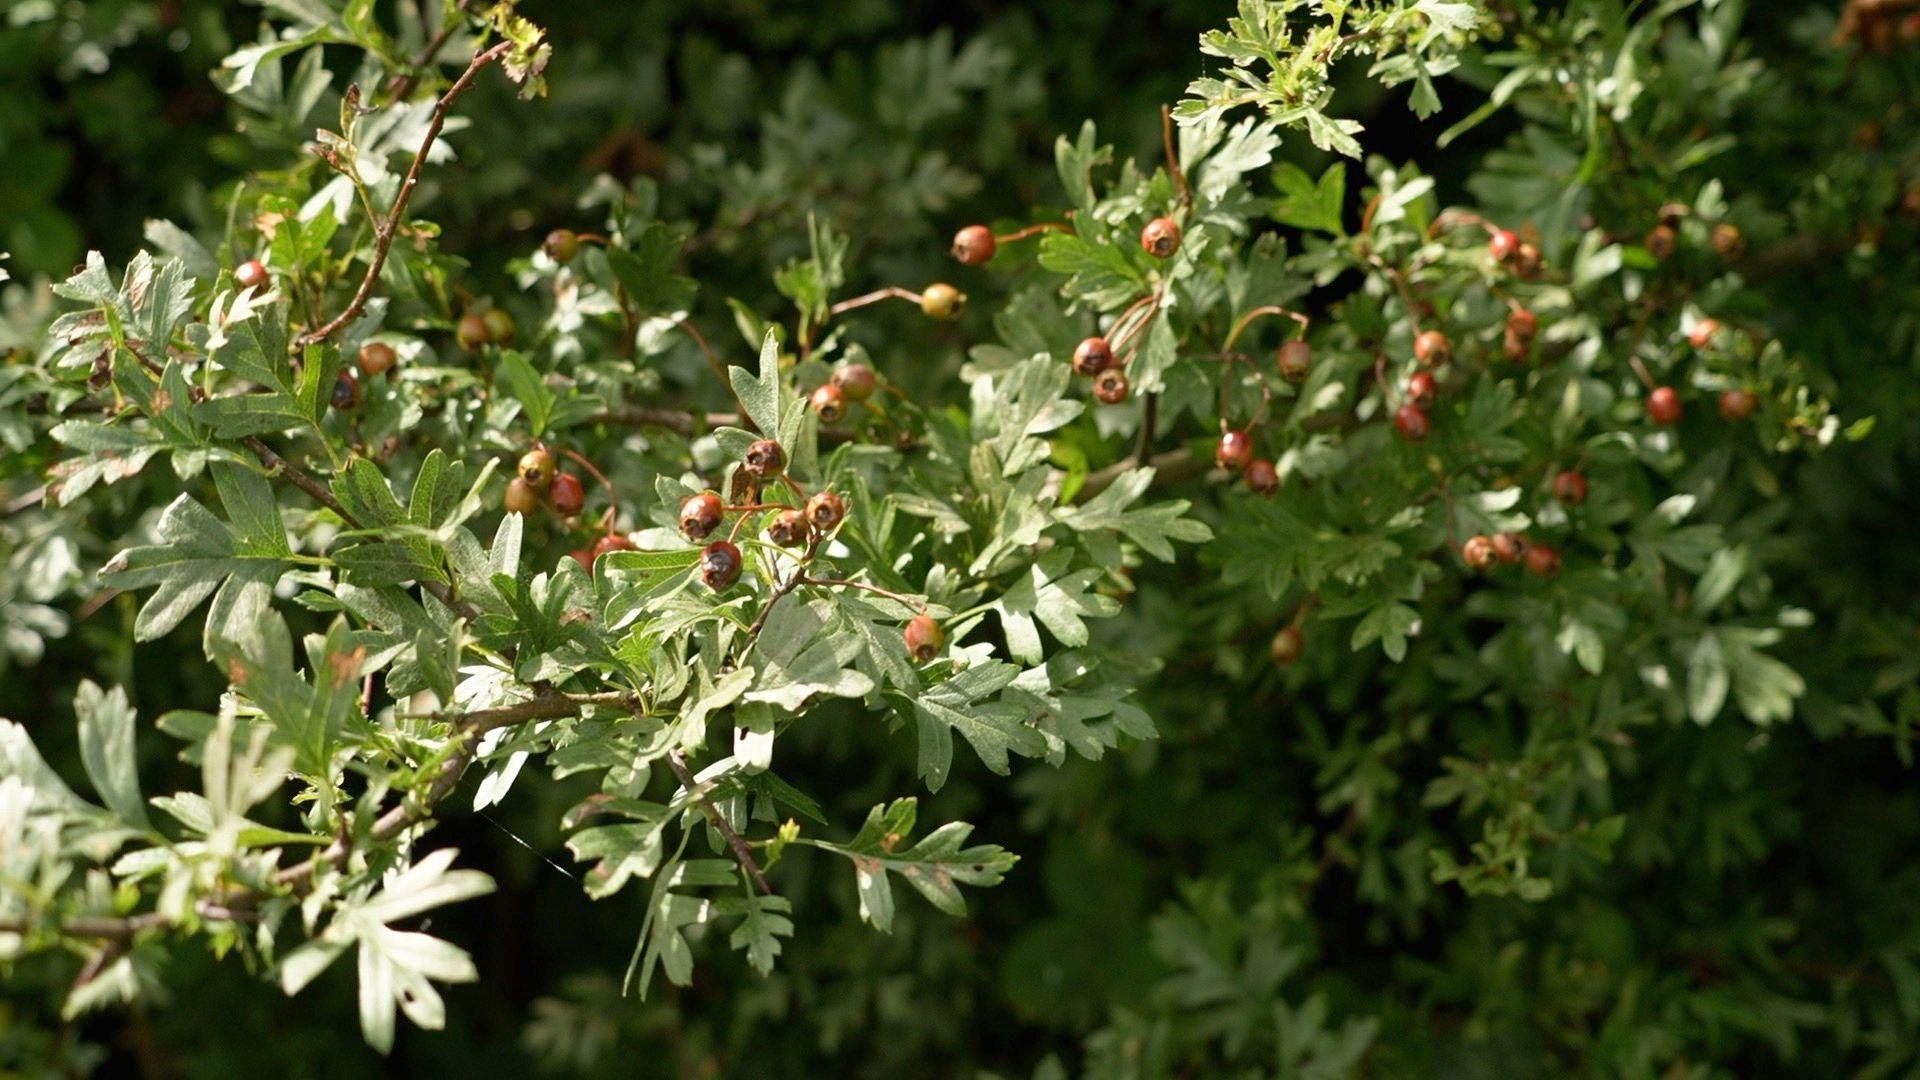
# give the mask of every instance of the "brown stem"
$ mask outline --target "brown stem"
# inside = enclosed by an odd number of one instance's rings
[[[908,300],[918,304],[922,299],[921,293],[898,286],[888,286],[878,290],[842,301],[831,306],[828,315],[833,316],[891,298]]]
[[[700,808],[709,822],[723,837],[744,869],[765,894],[772,894],[772,890],[747,844],[709,801],[677,749],[667,754],[669,764],[683,788]]]
[[[573,450],[565,448],[556,448],[563,455],[574,461],[589,473],[606,490],[610,510],[617,510],[618,498],[615,487],[608,477],[589,460]]]
[[[997,245],[1019,241],[1046,231],[1058,231],[1071,235],[1074,231],[1069,224],[1048,222],[1034,224],[1010,233],[993,237]]]
[[[873,593],[896,601],[914,610],[924,612],[926,608],[925,603],[914,597],[866,583],[843,579],[803,577],[799,584],[824,587],[844,587]]]
[[[1271,315],[1284,315],[1299,323],[1302,339],[1312,324],[1308,316],[1279,305],[1265,305],[1251,310],[1241,317],[1231,329],[1222,347],[1222,353],[1230,352],[1233,345],[1251,323],[1262,316]]]
[[[297,348],[325,340],[352,322],[364,308],[371,296],[431,148],[437,140],[452,106],[473,84],[480,71],[503,57],[512,47],[512,42],[502,42],[474,56],[467,68],[440,98],[433,112],[423,141],[402,181],[394,203],[386,218],[375,223],[375,246],[368,270],[353,298],[342,312],[325,324],[302,334],[294,341]]]
[[[436,58],[471,6],[473,0],[460,0],[452,17],[443,24],[436,35],[425,46],[417,59],[413,61],[408,72],[391,80],[388,87],[389,99],[396,101],[403,100],[412,91],[420,75]]]
[[[1172,481],[1200,474],[1206,470],[1208,464],[1195,455],[1189,447],[1182,447],[1157,454],[1145,463],[1156,470],[1156,479]],[[1131,457],[1089,474],[1073,498],[1073,503],[1085,503],[1098,495],[1112,485],[1121,475],[1140,466]]]
[[[1135,467],[1145,464],[1150,454],[1157,420],[1157,393],[1150,392],[1143,395],[1141,420],[1132,462]]]
[[[1170,108],[1162,104],[1161,111],[1162,130],[1164,151],[1169,172],[1176,186],[1180,203],[1184,206],[1190,206],[1192,201],[1191,191],[1185,176],[1180,166],[1175,146]]]

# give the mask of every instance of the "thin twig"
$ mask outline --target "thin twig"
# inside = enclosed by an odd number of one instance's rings
[[[826,587],[842,587],[865,591],[891,599],[917,611],[925,611],[925,604],[917,598],[863,582],[833,578],[816,578],[803,576],[799,584]]]
[[[1191,191],[1179,163],[1175,147],[1170,107],[1162,105],[1161,109],[1162,129],[1164,148],[1168,169],[1177,189],[1180,203],[1184,206],[1190,206],[1192,201]]]
[[[443,24],[436,35],[425,46],[417,59],[413,61],[408,72],[397,76],[388,84],[388,97],[395,101],[403,100],[412,91],[420,76],[437,57],[439,53],[472,5],[473,0],[459,0],[454,13]]]
[[[683,788],[704,813],[708,821],[723,837],[744,869],[764,893],[769,895],[773,892],[746,842],[728,823],[707,798],[678,750],[671,750],[667,756],[669,764]]]
[[[828,315],[837,315],[890,298],[909,300],[917,304],[921,302],[922,294],[899,286],[888,286],[869,293],[842,301],[831,306]]]

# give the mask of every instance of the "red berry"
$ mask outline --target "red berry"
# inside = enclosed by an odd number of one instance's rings
[[[1719,411],[1723,418],[1732,422],[1740,422],[1750,419],[1758,409],[1760,403],[1757,395],[1749,389],[1730,389],[1721,393],[1719,401]]]
[[[953,286],[945,283],[935,283],[926,287],[921,294],[921,307],[924,314],[931,318],[943,321],[957,319],[963,310],[967,297]]]
[[[992,230],[984,225],[976,224],[964,227],[955,235],[951,250],[954,258],[966,265],[981,265],[991,260],[996,252],[997,242]]]
[[[1515,258],[1520,246],[1519,238],[1513,231],[1498,228],[1490,235],[1488,247],[1490,253],[1497,263],[1505,263]]]
[[[873,369],[864,363],[850,363],[834,370],[830,380],[831,384],[839,389],[847,400],[855,402],[863,402],[872,396],[876,388],[877,378]]]
[[[259,260],[247,260],[239,265],[234,272],[236,284],[243,289],[263,289],[269,284],[271,275],[264,263]]]
[[[557,263],[568,263],[578,255],[580,248],[579,236],[571,230],[562,228],[551,231],[545,238],[542,244],[542,250]]]
[[[1509,311],[1506,321],[1506,329],[1508,333],[1523,337],[1530,342],[1536,336],[1538,329],[1538,317],[1527,308],[1514,308]]]
[[[1270,644],[1270,657],[1276,663],[1282,665],[1290,665],[1298,661],[1304,653],[1304,641],[1303,634],[1297,626],[1289,625],[1277,632]]]
[[[807,543],[811,538],[811,526],[807,517],[802,511],[790,509],[779,513],[767,529],[767,534],[774,543],[784,547],[796,547]]]
[[[1491,539],[1492,547],[1498,562],[1510,564],[1520,560],[1524,545],[1514,533],[1502,532],[1494,535]]]
[[[1295,340],[1284,343],[1279,349],[1277,355],[1277,365],[1281,376],[1289,382],[1298,383],[1303,382],[1309,375],[1312,364],[1312,348],[1305,340]]]
[[[1096,377],[1093,390],[1094,396],[1103,403],[1113,405],[1125,402],[1130,394],[1130,384],[1123,371],[1111,368],[1102,372]]]
[[[592,550],[594,559],[612,552],[637,550],[637,545],[625,536],[618,534],[607,534],[597,540]]]
[[[1418,406],[1410,403],[1401,406],[1396,412],[1394,422],[1399,435],[1404,439],[1411,442],[1418,442],[1425,439],[1429,432],[1429,419],[1425,411]]]
[[[1072,367],[1078,374],[1089,377],[1094,377],[1113,366],[1115,358],[1107,338],[1096,336],[1084,339],[1075,349],[1072,359]]]
[[[739,578],[742,567],[742,559],[740,549],[731,542],[722,540],[708,544],[702,551],[698,563],[701,579],[707,586],[715,591],[722,591],[733,585]]]
[[[479,351],[492,341],[487,321],[476,313],[468,312],[459,319],[455,329],[456,339],[459,345],[468,351]]]
[[[1704,350],[1710,345],[1721,329],[1721,323],[1717,319],[1709,317],[1698,320],[1693,325],[1687,335],[1690,345],[1697,350]]]
[[[397,354],[389,344],[375,341],[364,344],[359,350],[357,360],[360,371],[369,378],[383,374],[394,367],[397,361]]]
[[[1270,495],[1278,489],[1280,483],[1275,465],[1272,461],[1261,458],[1255,458],[1246,465],[1242,476],[1249,489],[1261,495]]]
[[[1562,560],[1557,550],[1548,545],[1536,542],[1530,542],[1525,545],[1524,556],[1527,569],[1538,577],[1549,578],[1558,574],[1561,569]]]
[[[786,466],[786,456],[784,450],[778,442],[770,439],[762,439],[751,444],[745,453],[744,460],[745,466],[751,473],[764,478],[778,475]]]
[[[1414,356],[1422,364],[1428,366],[1440,366],[1449,362],[1452,357],[1451,343],[1447,335],[1438,330],[1427,330],[1417,336],[1414,343]]]
[[[910,654],[917,663],[925,663],[935,658],[945,646],[946,635],[939,623],[927,614],[913,616],[904,629],[903,639]]]
[[[724,512],[722,500],[714,493],[706,492],[691,496],[684,500],[679,512],[679,526],[684,535],[693,540],[703,540],[722,524]]]
[[[1676,390],[1669,386],[1660,386],[1650,392],[1645,401],[1645,411],[1653,423],[1664,426],[1672,425],[1679,422],[1683,413],[1682,402]]]
[[[1561,503],[1568,506],[1578,506],[1586,500],[1588,493],[1588,483],[1582,473],[1568,469],[1557,474],[1553,480],[1552,487],[1554,498]]]
[[[1413,404],[1423,408],[1431,404],[1437,395],[1437,384],[1432,374],[1425,371],[1417,371],[1408,377],[1405,390],[1407,399]]]
[[[1221,436],[1216,448],[1216,461],[1223,468],[1230,470],[1240,470],[1245,468],[1252,459],[1254,451],[1253,439],[1246,431],[1227,431]]]
[[[537,492],[544,492],[552,481],[556,470],[554,457],[547,450],[536,448],[525,453],[519,460],[516,471],[519,478]]]
[[[590,573],[593,567],[596,552],[593,544],[585,547],[578,548],[569,553],[569,557],[575,560],[582,568]]]
[[[1493,539],[1483,535],[1477,535],[1468,539],[1462,546],[1462,557],[1467,566],[1478,571],[1483,571],[1491,567],[1498,558]]]
[[[540,504],[540,493],[522,479],[517,477],[508,483],[503,501],[504,509],[508,512],[529,515],[536,511]]]
[[[1652,229],[1647,235],[1644,242],[1645,249],[1657,260],[1664,261],[1673,255],[1677,244],[1677,233],[1671,225],[1663,223]]]
[[[342,371],[338,375],[330,396],[332,407],[341,410],[351,410],[360,404],[362,395],[360,385],[356,376],[351,371]]]
[[[816,531],[822,534],[829,532],[840,524],[845,518],[845,503],[838,494],[830,491],[822,491],[816,493],[808,499],[805,508],[806,516]]]
[[[1182,239],[1181,227],[1170,217],[1159,217],[1148,223],[1141,233],[1141,244],[1144,250],[1155,258],[1165,259],[1170,257],[1177,251]]]
[[[819,387],[810,396],[810,405],[822,423],[832,424],[844,417],[846,409],[846,400],[844,392],[830,382]]]
[[[585,491],[581,481],[572,474],[563,472],[554,476],[547,492],[547,498],[555,513],[564,518],[570,518],[580,513],[584,506]]]

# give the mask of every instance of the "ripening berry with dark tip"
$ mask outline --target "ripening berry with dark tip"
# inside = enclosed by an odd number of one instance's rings
[[[1280,483],[1275,464],[1269,460],[1261,458],[1255,458],[1247,464],[1243,472],[1243,478],[1250,490],[1262,495],[1270,495],[1277,491]]]
[[[788,509],[777,514],[767,529],[767,535],[774,543],[784,547],[796,547],[806,544],[811,538],[811,525],[806,515],[800,510]]]
[[[836,493],[829,491],[819,491],[809,498],[804,506],[807,518],[817,532],[824,535],[839,525],[845,518],[845,505],[843,499]]]
[[[530,515],[540,507],[541,493],[518,477],[508,482],[503,501],[504,508],[507,512]]]
[[[467,351],[479,351],[491,342],[491,334],[486,320],[480,314],[469,312],[462,315],[456,325],[455,333],[458,344]]]
[[[984,225],[975,224],[964,227],[957,232],[953,240],[951,251],[954,258],[965,265],[976,266],[987,263],[994,257],[997,247],[997,241],[991,229]]]
[[[1710,245],[1717,255],[1727,261],[1736,261],[1746,252],[1746,242],[1743,234],[1739,227],[1730,222],[1719,222],[1712,227],[1709,237]]]
[[[749,472],[763,478],[777,476],[784,468],[787,462],[785,451],[778,442],[770,439],[762,439],[751,444],[744,455],[744,463]]]
[[[1554,577],[1560,572],[1562,564],[1561,555],[1552,546],[1536,542],[1530,542],[1525,545],[1524,556],[1526,568],[1536,576],[1544,578]]]
[[[1179,248],[1182,237],[1181,227],[1170,217],[1159,217],[1149,222],[1143,229],[1141,236],[1141,245],[1144,250],[1155,258],[1164,259],[1171,257]]]
[[[362,374],[372,378],[385,373],[393,368],[397,362],[397,355],[394,349],[386,343],[374,341],[365,343],[359,350],[357,356],[357,364]]]
[[[1530,344],[1538,332],[1538,317],[1527,308],[1514,308],[1509,311],[1506,319],[1505,328],[1508,333],[1522,337]]]
[[[1504,229],[1496,229],[1489,236],[1488,251],[1496,262],[1504,264],[1515,258],[1519,251],[1520,240],[1514,232]]]
[[[1400,437],[1409,442],[1418,442],[1424,440],[1429,433],[1430,427],[1429,419],[1425,411],[1416,405],[1410,403],[1401,406],[1396,412],[1394,419],[1395,427]]]
[[[1709,317],[1698,320],[1693,325],[1687,335],[1690,345],[1697,350],[1706,349],[1713,341],[1723,325],[1716,319]]]
[[[557,515],[567,519],[578,515],[584,507],[585,497],[585,490],[581,481],[570,473],[561,472],[555,475],[547,491],[547,496],[549,503]]]
[[[1313,356],[1311,347],[1305,340],[1294,340],[1284,343],[1279,349],[1277,355],[1277,367],[1282,378],[1292,383],[1302,383],[1311,372]]]
[[[1745,389],[1728,389],[1721,394],[1719,400],[1719,411],[1723,419],[1733,422],[1741,422],[1750,419],[1758,409],[1760,402],[1758,397],[1753,391]]]
[[[1101,402],[1111,405],[1121,404],[1128,399],[1130,392],[1130,384],[1123,371],[1116,369],[1109,369],[1100,373],[1095,380],[1093,390],[1094,396]]]
[[[742,568],[742,557],[739,548],[729,541],[721,540],[709,544],[703,548],[698,561],[700,576],[704,584],[715,591],[722,591],[732,586],[739,578]]]
[[[1574,470],[1566,470],[1558,473],[1552,483],[1552,491],[1555,499],[1562,504],[1570,507],[1583,504],[1588,495],[1588,482],[1582,473]]]
[[[555,460],[551,453],[544,449],[536,448],[525,453],[519,460],[516,470],[517,476],[536,492],[544,492],[552,481],[556,470]]]
[[[1510,564],[1519,561],[1522,555],[1524,545],[1517,535],[1509,532],[1502,532],[1491,537],[1492,547],[1497,560],[1502,563]]]
[[[503,346],[512,342],[517,335],[517,325],[512,315],[503,308],[494,307],[487,310],[482,317],[488,332],[488,340],[495,344]]]
[[[1498,558],[1493,539],[1484,535],[1475,535],[1467,540],[1462,546],[1462,559],[1468,567],[1477,571],[1485,571],[1494,565]]]
[[[1683,406],[1678,392],[1672,386],[1660,386],[1649,392],[1645,402],[1645,410],[1650,420],[1657,425],[1668,426],[1678,423],[1683,416]]]
[[[929,615],[923,613],[915,616],[909,621],[903,631],[903,639],[907,649],[916,663],[926,663],[939,655],[946,642],[946,635],[939,623]]]
[[[270,283],[271,275],[264,263],[258,259],[244,261],[234,271],[235,282],[242,289],[263,289]]]
[[[1542,266],[1542,256],[1536,244],[1522,242],[1519,247],[1511,263],[1511,267],[1516,276],[1524,280],[1531,280],[1539,274]]]
[[[1673,255],[1677,245],[1677,234],[1673,226],[1663,223],[1650,230],[1644,241],[1645,248],[1656,260],[1665,261]]]
[[[1224,432],[1218,442],[1216,449],[1216,461],[1222,468],[1233,471],[1244,469],[1252,459],[1254,451],[1253,438],[1246,432],[1237,430]]]
[[[1094,377],[1114,366],[1115,357],[1110,344],[1105,337],[1095,336],[1084,339],[1075,349],[1072,359],[1072,366],[1075,372],[1086,377]]]
[[[1269,654],[1274,663],[1284,666],[1297,662],[1304,653],[1304,636],[1296,625],[1288,625],[1276,633],[1270,643]]]
[[[338,376],[331,392],[330,399],[332,406],[339,410],[352,410],[360,404],[362,398],[360,384],[356,376],[350,372],[342,371]]]
[[[958,318],[964,309],[966,296],[951,284],[935,283],[926,287],[921,294],[920,306],[925,315],[936,320],[950,321]]]
[[[810,397],[810,405],[821,422],[830,424],[840,421],[846,414],[846,396],[840,388],[829,382],[818,387]]]
[[[722,522],[724,514],[724,505],[717,494],[706,492],[690,496],[684,500],[679,512],[679,526],[683,534],[692,540],[703,540],[718,528]]]
[[[1408,377],[1405,390],[1408,401],[1424,409],[1434,401],[1437,395],[1437,384],[1433,375],[1425,371],[1416,371]]]
[[[579,254],[580,242],[578,235],[572,230],[561,228],[550,231],[542,242],[542,249],[546,255],[554,261],[562,264],[570,262]]]
[[[1417,361],[1425,366],[1434,367],[1449,363],[1453,354],[1450,340],[1444,332],[1437,330],[1428,330],[1420,333],[1414,340],[1414,354]]]
[[[830,384],[838,388],[849,402],[863,402],[871,397],[877,386],[877,375],[869,365],[862,363],[850,363],[835,369],[830,379]]]

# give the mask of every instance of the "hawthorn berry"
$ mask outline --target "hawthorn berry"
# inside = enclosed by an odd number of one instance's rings
[[[503,346],[512,342],[517,335],[517,325],[512,315],[502,307],[488,308],[482,317],[488,333],[488,338],[492,343]]]
[[[1248,463],[1243,472],[1243,478],[1250,490],[1262,495],[1270,495],[1278,489],[1280,483],[1275,464],[1271,461],[1263,458],[1255,458]]]
[[[596,560],[601,556],[614,552],[637,550],[637,545],[627,537],[623,535],[610,533],[599,538],[595,543],[592,549],[592,557]]]
[[[1103,403],[1113,405],[1125,402],[1130,394],[1130,383],[1121,369],[1110,368],[1100,373],[1095,380],[1093,390],[1094,396]]]
[[[1146,252],[1156,258],[1163,259],[1169,258],[1178,250],[1182,237],[1181,227],[1170,217],[1160,217],[1152,220],[1143,229],[1141,235],[1141,245]]]
[[[585,497],[585,490],[581,481],[571,473],[561,472],[554,476],[547,492],[547,498],[555,513],[564,518],[568,518],[578,515],[584,507]]]
[[[1566,470],[1558,473],[1552,483],[1553,497],[1565,506],[1578,506],[1586,500],[1588,493],[1588,483],[1583,474],[1574,470]]]
[[[1477,571],[1483,571],[1491,567],[1498,558],[1493,539],[1484,535],[1475,535],[1467,540],[1462,546],[1462,559],[1468,567]]]
[[[362,397],[360,384],[356,376],[351,371],[341,371],[338,376],[329,397],[333,408],[341,410],[351,410],[359,405]]]
[[[801,510],[789,509],[779,513],[767,529],[767,535],[775,543],[784,547],[796,547],[807,543],[811,538],[811,525],[806,515]]]
[[[358,352],[357,360],[360,371],[369,378],[383,374],[393,368],[397,361],[397,355],[393,347],[383,342],[373,341],[363,345]]]
[[[1509,311],[1505,324],[1507,332],[1525,338],[1529,343],[1538,333],[1538,317],[1527,308],[1514,308]]]
[[[920,305],[924,314],[930,318],[946,321],[957,319],[965,308],[966,296],[951,284],[935,283],[926,287],[921,294]]]
[[[751,473],[764,478],[778,475],[784,468],[787,462],[785,451],[777,441],[769,439],[763,439],[750,444],[744,456],[744,464]]]
[[[458,344],[467,351],[478,351],[491,342],[491,333],[487,322],[480,314],[469,312],[462,315],[456,325],[455,333]]]
[[[845,518],[845,504],[840,495],[830,491],[819,491],[809,498],[805,505],[805,512],[808,519],[817,532],[824,534],[838,526]]]
[[[1492,548],[1498,562],[1512,564],[1521,558],[1524,545],[1514,533],[1502,532],[1491,537]]]
[[[1682,221],[1689,215],[1690,209],[1686,204],[1677,202],[1663,203],[1659,209],[1658,214],[1659,223],[1677,229]]]
[[[572,230],[560,228],[552,231],[543,240],[542,249],[549,258],[561,264],[570,262],[579,254],[580,242],[578,235]]]
[[[1677,423],[1682,418],[1683,408],[1681,400],[1676,390],[1669,386],[1659,386],[1649,393],[1645,402],[1645,409],[1648,416],[1655,425],[1668,426]]]
[[[591,573],[595,558],[595,549],[592,544],[569,552],[569,556],[586,571]]]
[[[251,259],[240,264],[234,271],[235,282],[241,289],[261,289],[269,284],[271,275],[264,263],[256,259]]]
[[[1719,400],[1719,410],[1722,417],[1730,422],[1740,422],[1750,419],[1758,409],[1760,403],[1757,394],[1748,389],[1728,389],[1721,394]]]
[[[520,477],[516,477],[508,483],[503,501],[506,512],[530,515],[539,508],[541,496],[539,492]]]
[[[1222,434],[1216,448],[1216,462],[1223,468],[1230,470],[1240,470],[1246,468],[1252,459],[1254,451],[1253,439],[1246,431],[1231,430]]]
[[[1552,546],[1536,542],[1528,542],[1523,550],[1526,568],[1537,577],[1550,578],[1560,573],[1562,562],[1560,554]]]
[[[1687,334],[1688,340],[1692,347],[1698,350],[1707,348],[1720,331],[1722,325],[1716,318],[1707,317],[1695,322]]]
[[[1405,389],[1406,398],[1413,404],[1424,408],[1432,403],[1437,394],[1437,384],[1432,374],[1425,371],[1417,371],[1408,377]]]
[[[1542,264],[1541,253],[1535,244],[1522,242],[1512,262],[1512,268],[1515,274],[1524,280],[1529,280],[1538,275]]]
[[[742,557],[739,548],[729,541],[721,540],[708,544],[703,548],[698,561],[700,576],[704,584],[715,591],[723,591],[738,581],[742,567]]]
[[[1730,222],[1718,222],[1711,228],[1709,239],[1710,245],[1717,255],[1727,261],[1737,261],[1746,251],[1746,242],[1743,234],[1739,227]]]
[[[1304,339],[1285,342],[1279,349],[1277,355],[1277,364],[1280,375],[1290,383],[1301,383],[1308,377],[1312,366],[1312,348]]]
[[[1296,625],[1288,625],[1276,633],[1271,642],[1269,650],[1271,659],[1276,663],[1282,665],[1290,665],[1298,661],[1304,653],[1304,636]]]
[[[1094,336],[1085,339],[1077,346],[1073,354],[1071,363],[1075,372],[1086,377],[1094,377],[1114,366],[1115,358],[1111,346],[1106,337]]]
[[[1495,261],[1504,264],[1517,257],[1520,244],[1519,238],[1514,232],[1504,229],[1496,229],[1490,235],[1488,245],[1489,252]]]
[[[917,663],[925,663],[938,656],[946,642],[945,632],[938,622],[929,615],[923,613],[915,616],[908,622],[903,632],[903,639],[910,654]]]
[[[545,492],[554,478],[556,464],[553,455],[545,449],[538,448],[528,451],[519,459],[516,470],[517,476],[536,492]]]
[[[951,249],[953,257],[963,264],[975,266],[985,264],[994,257],[997,247],[997,241],[991,229],[984,225],[974,224],[960,229],[955,235]]]
[[[1447,364],[1452,358],[1452,349],[1450,340],[1445,333],[1439,330],[1427,330],[1420,333],[1414,340],[1414,354],[1417,361],[1426,366],[1435,367]]]
[[[844,417],[846,410],[846,396],[840,388],[830,382],[817,387],[810,397],[810,406],[823,423],[835,423]]]
[[[1426,413],[1420,406],[1409,403],[1403,405],[1396,411],[1394,421],[1397,432],[1405,440],[1411,442],[1419,442],[1427,437],[1430,427],[1429,419]]]
[[[1665,261],[1673,255],[1677,245],[1677,234],[1673,226],[1663,223],[1649,231],[1644,242],[1644,247],[1656,260]]]
[[[723,523],[724,505],[718,495],[711,492],[703,492],[684,499],[679,512],[679,526],[684,535],[693,540],[703,540]]]
[[[870,398],[876,389],[877,379],[875,372],[869,365],[862,363],[850,363],[835,369],[830,378],[830,384],[838,388],[848,401],[863,402]]]

